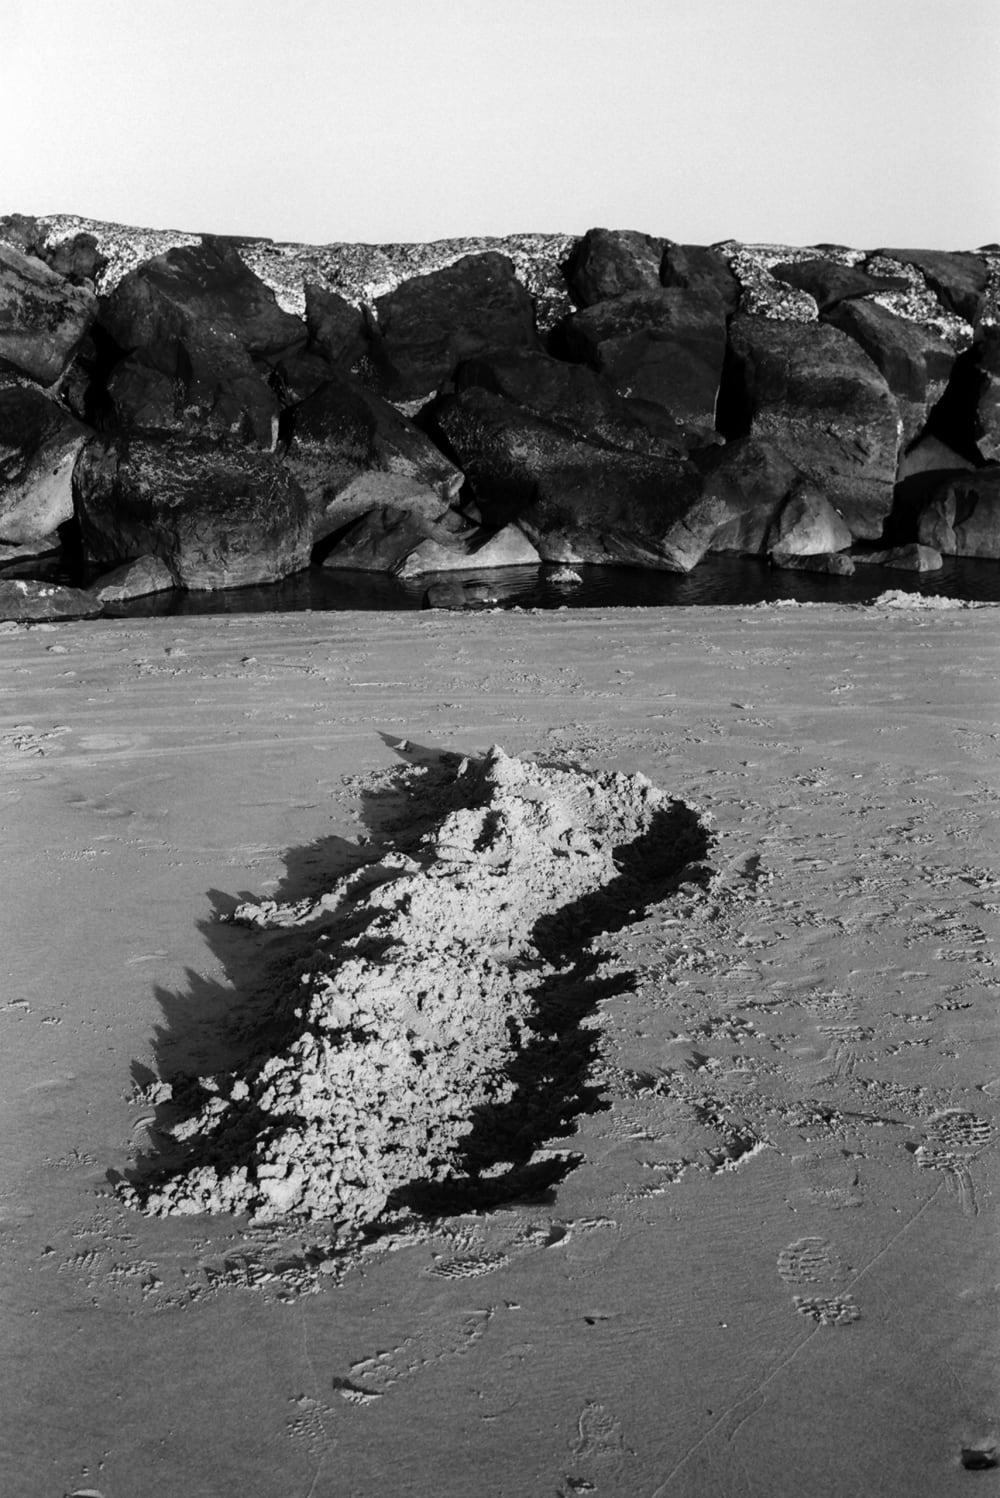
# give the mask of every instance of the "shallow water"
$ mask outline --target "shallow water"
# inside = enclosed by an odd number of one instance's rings
[[[871,566],[859,567],[851,578],[778,570],[761,559],[722,555],[708,558],[689,574],[589,565],[574,567],[582,581],[576,585],[552,582],[553,567],[516,567],[449,575],[490,584],[500,606],[545,609],[630,606],[671,607],[699,605],[740,605],[787,600],[802,602],[868,603],[889,589],[970,600],[1000,602],[1000,562],[947,558],[941,571],[923,575]],[[419,608],[431,578],[403,582],[384,574],[328,570],[315,566],[277,584],[213,592],[165,593],[108,609],[116,615],[139,617],[162,615],[357,610],[395,611]]]

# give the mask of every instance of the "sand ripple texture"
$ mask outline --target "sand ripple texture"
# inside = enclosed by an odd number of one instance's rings
[[[526,763],[495,747],[481,760],[463,760],[426,788],[432,821],[382,844],[378,858],[345,876],[308,908],[243,905],[234,918],[255,926],[316,925],[315,938],[279,986],[262,1050],[236,1072],[173,1083],[174,1097],[188,1113],[169,1130],[183,1156],[121,1188],[128,1202],[150,1213],[248,1212],[263,1220],[292,1215],[361,1225],[376,1218],[396,1190],[418,1181],[441,1181],[461,1172],[462,1145],[476,1125],[523,1087],[523,1058],[542,1029],[536,996],[573,970],[579,956],[573,943],[596,931],[593,898],[642,905],[661,877],[678,873],[697,851],[697,818],[640,774],[590,773]]]

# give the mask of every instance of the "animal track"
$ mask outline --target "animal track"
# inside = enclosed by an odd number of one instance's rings
[[[779,1253],[777,1261],[778,1274],[786,1284],[826,1283],[835,1279],[840,1275],[842,1267],[839,1257],[827,1240],[819,1237],[805,1237],[790,1244]]]

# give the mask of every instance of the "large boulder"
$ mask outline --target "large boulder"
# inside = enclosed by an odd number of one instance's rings
[[[884,377],[895,399],[902,423],[901,445],[904,450],[921,435],[932,408],[944,393],[955,362],[955,351],[951,344],[920,323],[900,317],[872,300],[840,300],[824,314],[824,320],[849,335],[868,355]]]
[[[766,553],[770,534],[784,505],[803,481],[801,473],[782,449],[770,442],[751,437],[732,439],[722,447],[700,453],[694,459],[704,475],[704,494],[721,505],[725,517],[711,540],[710,551],[758,555]]]
[[[665,241],[637,231],[591,228],[573,247],[562,268],[573,301],[577,307],[588,307],[629,292],[656,289],[660,286],[660,269]]]
[[[326,381],[289,413],[289,438],[283,459],[307,497],[315,540],[322,539],[372,508],[419,509],[432,517],[447,509],[463,484],[463,475],[414,424],[348,374],[334,375],[328,368]]]
[[[93,322],[97,308],[97,300],[92,288],[74,285],[40,261],[0,242],[0,367],[24,375],[42,385],[49,386],[58,381],[69,365],[76,350]]]
[[[58,527],[73,517],[72,474],[77,455],[91,433],[68,412],[36,387],[23,384],[0,385],[0,541],[10,544],[38,543],[55,535]]]
[[[0,621],[38,622],[95,617],[102,612],[102,604],[87,591],[34,579],[0,580]]]
[[[842,518],[810,480],[800,480],[778,514],[768,534],[767,549],[788,556],[803,556],[841,552],[850,546],[853,538],[850,530]]]
[[[515,522],[547,561],[619,563],[678,571],[688,571],[703,557],[716,528],[728,515],[723,503],[702,501],[702,479],[689,460],[632,453],[586,441],[562,425],[539,416],[493,392],[475,387],[439,399],[433,411],[434,426],[464,470],[479,516],[488,527],[498,529]]]
[[[726,436],[754,435],[778,447],[802,474],[814,481],[845,520],[855,538],[878,539],[892,503],[900,423],[897,405],[881,372],[851,336],[827,324],[786,322],[744,313],[732,320],[724,389],[719,405],[719,426]]]
[[[538,347],[533,300],[517,277],[511,260],[495,251],[463,257],[447,268],[405,281],[393,291],[377,299],[376,304],[385,394],[395,400],[412,403],[430,398],[461,360],[494,347]]]
[[[681,422],[704,431],[714,432],[715,410],[726,347],[725,309],[714,293],[663,287],[654,290],[630,292],[570,315],[553,332],[553,349],[567,358],[588,364],[603,374],[622,395],[654,402]]]
[[[94,562],[113,565],[151,554],[166,563],[177,586],[200,590],[232,588],[278,580],[308,565],[313,534],[306,499],[291,473],[276,458],[235,445],[224,445],[203,435],[182,438],[121,438],[115,443],[93,438],[79,455],[76,472],[77,510],[85,551]]]
[[[672,416],[656,403],[623,397],[606,377],[585,365],[557,359],[537,350],[522,349],[494,351],[458,365],[450,385],[457,392],[476,387],[488,390],[555,422],[584,439],[631,452],[676,457],[703,439],[687,430]]]
[[[136,267],[101,302],[100,323],[127,358],[111,376],[109,392],[119,426],[125,429],[150,432],[202,430],[270,449],[277,440],[278,399],[267,383],[269,372],[286,352],[305,346],[308,332],[303,321],[280,309],[273,291],[250,270],[230,243],[206,237],[202,245],[176,247]]]
[[[917,535],[919,543],[947,555],[1000,560],[1000,465],[943,477],[937,490],[928,501],[919,517]]]
[[[734,313],[738,307],[741,293],[739,281],[733,272],[725,255],[710,246],[668,244],[664,251],[660,268],[660,279],[663,286],[697,291],[715,296],[722,304],[727,315]]]
[[[820,256],[815,258],[772,265],[769,270],[772,277],[799,290],[806,292],[816,300],[821,313],[826,312],[846,300],[869,296],[878,292],[905,291],[909,284],[904,278],[872,275],[859,267],[844,264],[839,261]]]
[[[137,433],[195,435],[199,432],[272,451],[279,440],[280,400],[235,339],[206,333],[183,342],[163,343],[137,352],[117,365],[107,383],[107,394],[116,428]]]

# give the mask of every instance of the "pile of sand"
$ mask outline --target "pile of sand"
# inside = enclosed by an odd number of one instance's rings
[[[135,1181],[121,1188],[128,1202],[150,1213],[248,1212],[262,1220],[291,1215],[359,1225],[374,1220],[399,1188],[483,1172],[493,1179],[528,1159],[539,1137],[530,1120],[547,1083],[545,1033],[565,1023],[566,988],[590,939],[600,930],[626,923],[706,850],[705,833],[694,815],[642,776],[548,768],[509,757],[495,746],[481,762],[465,759],[424,787],[423,806],[435,815],[429,830],[402,829],[366,864],[343,877],[317,899],[294,907],[268,903],[240,906],[234,918],[256,928],[307,927],[310,943],[279,985],[259,1049],[238,1071],[174,1082],[170,1090],[187,1115],[169,1127],[172,1148],[182,1151],[168,1163],[142,1162]],[[477,1159],[468,1149],[477,1126],[488,1122],[494,1157]],[[514,1105],[503,1127],[495,1110]]]

